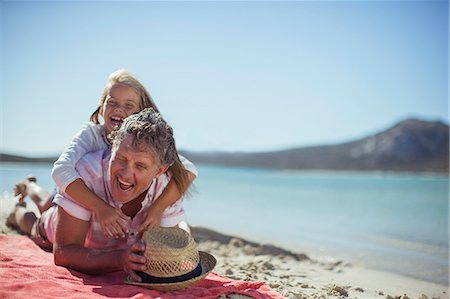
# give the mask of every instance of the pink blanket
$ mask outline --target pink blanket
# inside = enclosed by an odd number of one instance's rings
[[[0,235],[0,298],[103,298],[107,297],[118,298],[131,298],[135,299],[148,298],[216,298],[221,295],[236,294],[241,294],[257,298],[284,298],[280,294],[272,290],[264,282],[249,282],[233,280],[214,273],[209,274],[203,281],[182,291],[164,293],[122,283],[125,277],[125,272],[118,272],[97,276],[88,275],[62,267],[54,265],[52,254],[42,250],[28,238],[24,236]]]

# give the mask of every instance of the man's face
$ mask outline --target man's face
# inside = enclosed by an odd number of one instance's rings
[[[140,194],[148,189],[153,179],[165,171],[163,167],[159,167],[153,153],[148,150],[142,151],[132,146],[133,137],[128,136],[121,142],[119,146],[113,148],[110,164],[110,181],[113,199],[122,203],[128,202],[138,197]]]

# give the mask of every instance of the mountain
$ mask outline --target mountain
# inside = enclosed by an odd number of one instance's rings
[[[305,169],[328,170],[374,170],[397,171],[415,171],[448,172],[449,168],[449,126],[441,122],[432,122],[413,119],[407,119],[384,131],[358,140],[339,144],[296,148],[278,151],[249,153],[205,152],[197,152],[181,151],[182,154],[195,163],[217,164],[231,166],[255,167],[277,169]]]
[[[296,148],[278,151],[249,153],[209,152],[202,152],[180,151],[180,153],[195,163],[215,164],[240,167],[252,167],[276,169],[351,170],[417,171],[444,172],[449,172],[449,126],[441,122],[432,122],[413,119],[407,119],[384,131],[358,140],[338,144]],[[58,157],[40,158],[30,158],[0,153],[0,161],[21,162],[54,162]]]

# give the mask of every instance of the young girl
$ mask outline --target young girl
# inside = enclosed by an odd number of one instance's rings
[[[90,122],[86,123],[73,139],[68,147],[55,163],[52,172],[52,176],[60,190],[66,193],[81,204],[92,211],[100,223],[104,233],[112,237],[123,237],[127,232],[125,216],[120,209],[116,209],[107,204],[88,188],[75,169],[75,166],[79,159],[89,152],[112,147],[108,135],[116,128],[119,127],[125,118],[130,115],[150,107],[159,112],[151,97],[145,88],[135,77],[125,70],[119,70],[112,73],[109,77],[100,100],[99,105],[90,118]],[[145,212],[146,217],[139,228],[139,231],[149,228],[159,227],[163,211],[169,206],[178,200],[186,191],[197,175],[197,171],[194,165],[184,157],[180,156],[168,169],[172,179],[159,199]],[[99,115],[103,120],[102,124],[99,120]]]

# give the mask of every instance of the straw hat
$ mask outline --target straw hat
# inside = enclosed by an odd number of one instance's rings
[[[143,235],[142,239],[146,244],[146,249],[143,255],[146,257],[146,270],[137,274],[143,279],[141,283],[132,281],[129,276],[125,281],[125,283],[162,291],[172,291],[185,288],[205,278],[212,270],[216,263],[216,259],[210,254],[202,251],[198,251],[197,246],[192,236],[184,230],[179,228],[158,228],[146,231]]]

